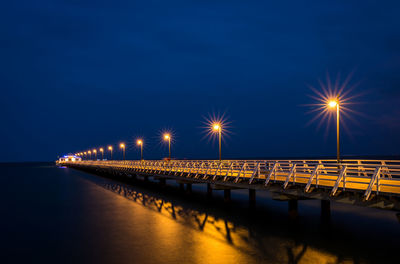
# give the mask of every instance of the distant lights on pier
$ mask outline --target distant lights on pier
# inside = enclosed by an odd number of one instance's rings
[[[123,160],[125,160],[125,143],[120,143],[120,148],[122,149],[123,153]]]
[[[359,114],[353,109],[349,109],[348,105],[355,103],[349,101],[360,96],[360,94],[349,96],[349,93],[359,84],[349,85],[352,74],[350,74],[342,81],[339,74],[334,82],[331,80],[329,75],[327,73],[326,82],[319,81],[320,90],[310,86],[315,95],[311,95],[309,96],[317,102],[313,104],[308,105],[314,108],[308,113],[317,113],[314,118],[311,119],[309,123],[315,122],[318,118],[321,118],[318,127],[320,127],[323,121],[327,121],[326,132],[327,134],[330,122],[332,119],[336,119],[337,151],[337,162],[340,163],[340,134],[341,118],[342,115],[349,119],[354,120],[352,116],[348,113]]]
[[[329,108],[337,110],[336,111],[336,120],[337,146],[337,163],[341,162],[340,161],[340,105],[339,96],[337,96],[337,99],[332,99],[328,101],[328,104]]]
[[[164,133],[164,140],[168,142],[168,147],[169,153],[168,158],[171,159],[171,134],[169,133]]]
[[[222,145],[223,135],[225,135],[229,134],[229,126],[230,122],[228,122],[226,117],[225,114],[221,114],[223,115],[214,115],[210,116],[207,118],[205,118],[204,124],[206,125],[205,128],[206,135],[204,136],[210,138],[213,142],[216,138],[218,142],[218,147],[219,159],[221,162],[222,158]]]
[[[141,139],[137,139],[137,141],[136,141],[138,146],[140,146],[141,160],[143,160],[143,140]]]
[[[221,153],[223,135],[228,132],[229,134],[228,128],[229,128],[227,120],[224,115],[220,116],[214,116],[206,120],[207,134],[211,137],[218,137],[219,153],[219,160],[223,159]],[[97,160],[97,152],[99,151],[101,154],[101,160],[107,159],[108,157],[113,161],[113,152],[114,148],[113,145],[107,145],[109,146],[96,148],[81,152],[76,153],[76,155],[89,160],[93,159]],[[172,159],[171,149],[174,139],[174,134],[172,130],[161,130],[160,133],[161,142],[166,142],[168,145],[168,160]],[[143,138],[138,138],[135,142],[140,150],[140,159],[144,160],[143,156],[144,142]],[[122,159],[125,160],[126,158],[126,152],[127,146],[125,142],[121,142],[115,146],[120,149],[122,153]],[[104,153],[107,149],[109,153]]]
[[[222,158],[221,151],[222,149],[221,144],[222,144],[221,140],[222,142],[222,127],[221,123],[214,123],[212,126],[213,133],[214,132],[218,133],[219,150],[219,159],[221,162]]]
[[[101,151],[102,156],[102,160],[104,160],[104,149],[103,148],[99,148],[100,153]]]
[[[340,160],[340,119],[341,105],[342,103],[340,98],[343,98],[343,96],[330,92],[326,95],[321,97],[319,100],[321,103],[319,109],[322,111],[316,116],[318,117],[322,115],[324,119],[329,117],[332,113],[331,110],[334,110],[336,115],[336,132],[337,140],[336,138],[337,152],[337,161],[339,164]],[[345,99],[342,100],[345,101]]]
[[[113,147],[111,146],[112,145],[108,146],[108,149],[110,153],[110,158],[112,161]]]

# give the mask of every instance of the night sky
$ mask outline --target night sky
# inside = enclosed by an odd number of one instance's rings
[[[350,108],[356,112],[343,120],[347,128],[342,130],[342,149],[344,155],[400,155],[400,3],[396,1],[277,1],[273,4],[266,1],[122,1],[50,0],[21,1],[4,1],[0,10],[0,70],[1,98],[0,161],[53,161],[59,155],[122,142],[128,143],[127,158],[139,159],[138,149],[134,144],[134,138],[141,137],[145,140],[144,153],[146,159],[159,159],[167,155],[167,147],[160,142],[160,131],[167,128],[174,130],[173,156],[179,158],[218,158],[217,143],[204,139],[203,118],[213,114],[224,113],[230,122],[231,135],[224,140],[223,158],[244,158],[318,156],[336,156],[335,122],[331,120],[329,130],[325,121],[319,128],[318,121],[308,124],[315,114],[307,114],[315,100],[308,96],[314,94],[309,85],[321,90],[319,79],[325,84],[328,73],[333,83],[353,73],[347,89],[358,84],[349,94],[356,96]]]

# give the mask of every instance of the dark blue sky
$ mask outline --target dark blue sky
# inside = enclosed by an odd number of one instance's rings
[[[318,123],[305,125],[314,116],[306,113],[310,108],[302,105],[313,103],[308,85],[318,87],[318,79],[324,79],[328,71],[334,80],[339,71],[344,76],[355,70],[351,84],[360,83],[350,94],[363,94],[351,108],[363,115],[352,115],[357,122],[345,120],[348,130],[343,132],[343,155],[398,155],[400,143],[400,21],[398,17],[399,1],[275,1],[271,4],[264,1],[92,1],[78,0],[68,1],[52,0],[16,1],[3,2],[0,12],[0,26],[1,46],[0,52],[1,110],[2,116],[0,161],[53,160],[60,154],[117,143],[121,140],[128,142],[128,158],[138,158],[138,153],[132,139],[141,135],[145,141],[145,157],[156,159],[166,155],[166,148],[159,143],[159,130],[172,127],[177,137],[173,147],[173,156],[181,158],[217,158],[217,146],[202,139],[202,117],[215,112],[225,112],[231,122],[232,134],[223,147],[224,158],[335,155],[335,132],[333,123],[326,135],[325,123],[317,130]]]

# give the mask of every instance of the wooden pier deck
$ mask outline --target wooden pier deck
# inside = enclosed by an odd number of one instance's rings
[[[207,184],[209,191],[222,189],[229,193],[231,189],[249,189],[249,199],[255,199],[255,190],[268,190],[285,200],[298,199],[309,199],[332,200],[358,205],[400,210],[400,160],[344,160],[339,163],[334,160],[199,160],[166,160],[144,161],[94,160],[61,162],[60,165],[101,173],[131,177],[155,177],[165,184],[165,180],[174,180],[184,184],[193,184],[200,183]]]

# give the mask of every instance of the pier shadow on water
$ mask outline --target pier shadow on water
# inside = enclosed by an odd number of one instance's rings
[[[206,199],[205,190],[199,189],[190,194],[180,191],[176,185],[161,186],[155,182],[147,182],[125,179],[117,181],[102,177],[86,174],[80,174],[82,178],[156,213],[199,232],[211,241],[215,240],[226,244],[234,248],[236,252],[250,263],[393,263],[397,258],[397,252],[399,248],[395,242],[395,234],[399,234],[400,223],[392,234],[383,234],[391,230],[370,230],[370,225],[364,225],[360,223],[356,228],[353,224],[360,221],[373,222],[377,219],[364,219],[365,215],[352,215],[351,210],[358,211],[358,207],[347,206],[341,211],[339,205],[339,215],[350,221],[349,225],[339,219],[338,223],[319,216],[319,208],[314,205],[320,201],[307,201],[309,206],[299,206],[299,210],[305,209],[299,216],[287,212],[287,202],[273,202],[270,198],[260,197],[273,203],[262,203],[254,208],[247,206],[244,195],[239,196],[239,201],[226,205],[218,194],[211,199]],[[377,214],[384,211],[373,209],[365,209]],[[207,248],[205,252],[212,254],[212,248]],[[310,217],[301,215],[312,212]],[[281,208],[276,210],[276,206]]]

